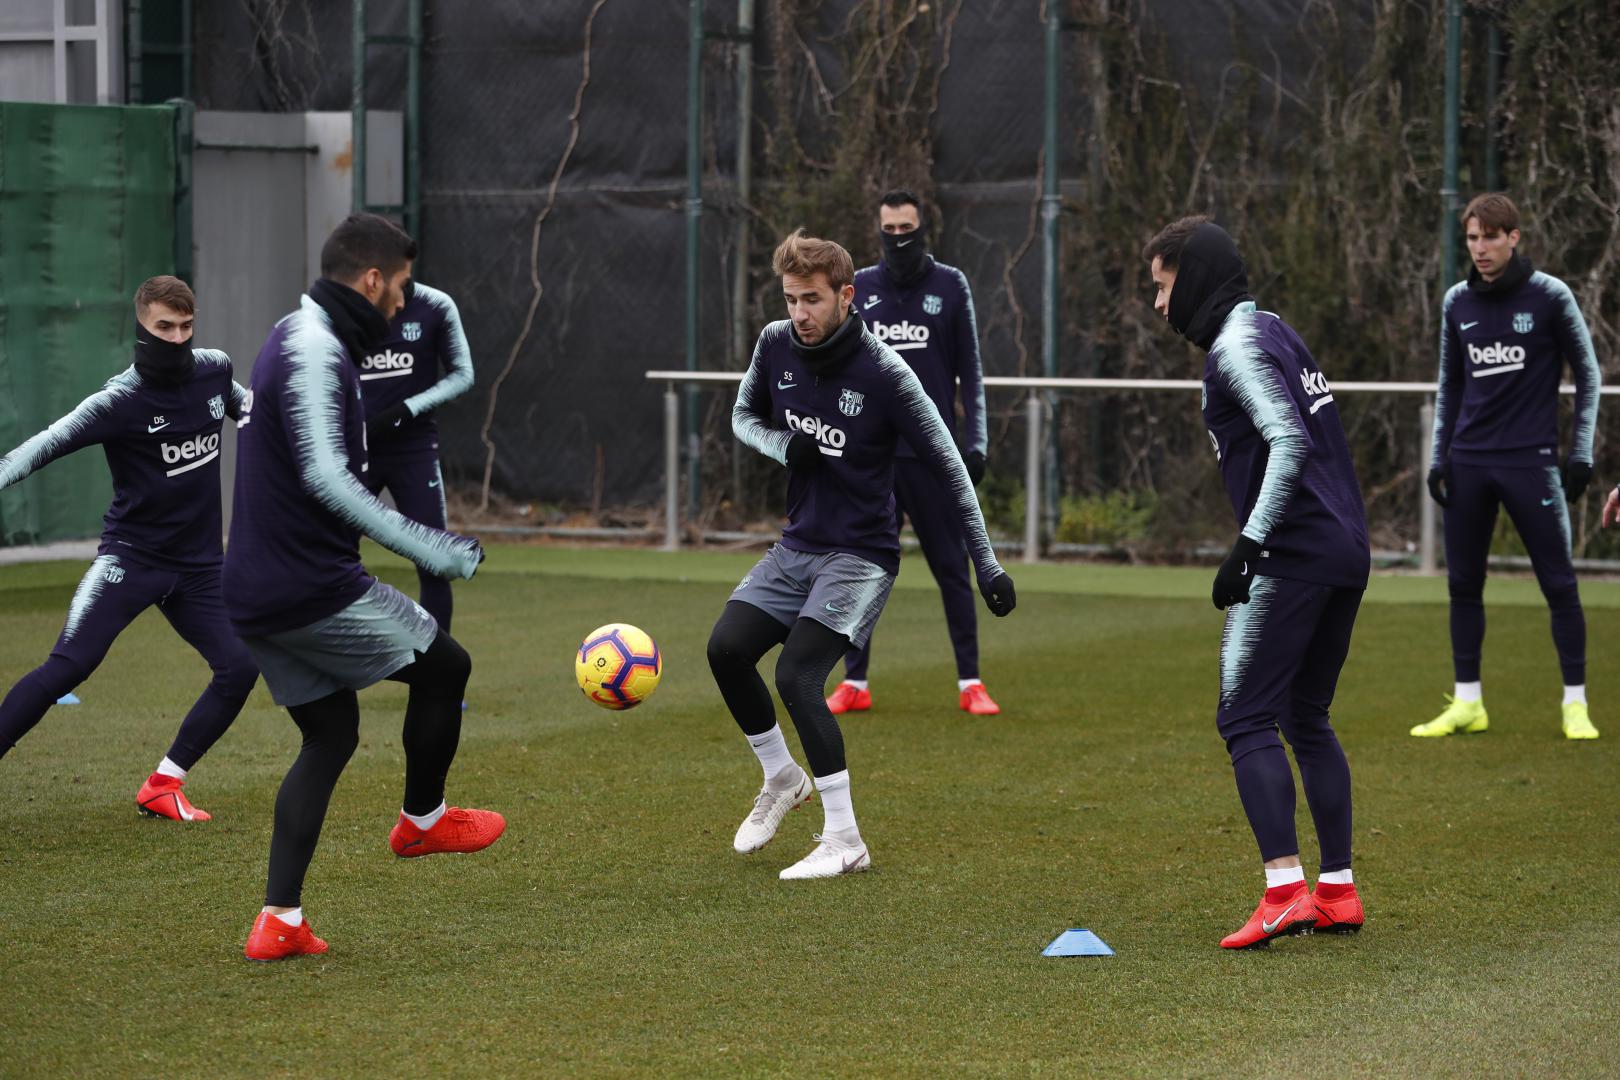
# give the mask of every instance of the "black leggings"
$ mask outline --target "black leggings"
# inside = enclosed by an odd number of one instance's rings
[[[300,753],[284,779],[276,800],[266,901],[269,906],[298,907],[304,878],[314,852],[334,788],[359,741],[359,709],[356,691],[346,689],[288,710],[304,736]],[[410,686],[402,739],[406,757],[404,810],[417,815],[433,812],[444,799],[445,779],[458,747],[461,724],[461,705],[472,666],[467,652],[442,629],[426,652],[388,678]]]
[[[775,684],[799,735],[813,776],[824,777],[846,769],[844,745],[839,725],[826,706],[825,679],[850,647],[850,639],[811,619],[799,618],[791,629],[752,604],[730,600],[713,629],[708,645],[709,664],[724,699],[742,731],[751,737],[766,733],[776,724],[773,700],[756,666],[766,653],[780,643],[784,646],[775,670]]]

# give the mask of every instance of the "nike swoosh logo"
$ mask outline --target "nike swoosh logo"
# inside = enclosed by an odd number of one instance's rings
[[[863,309],[868,309],[882,302],[882,297],[871,296],[866,299],[863,305]]]
[[[170,423],[167,422],[154,426],[149,425],[147,429],[148,433],[154,433],[167,427]]]
[[[1281,925],[1293,909],[1300,903],[1302,898],[1296,900],[1278,916],[1275,921],[1262,920],[1262,927],[1263,933],[1269,935],[1275,932],[1277,928]]]
[[[1548,506],[1552,505],[1557,501],[1556,496],[1552,498],[1545,498],[1541,500],[1541,506]]]
[[[1248,576],[1249,572],[1249,569],[1246,561],[1245,561],[1242,568],[1241,572],[1241,576]]]
[[[790,381],[779,381],[776,389],[783,390],[795,388],[797,384]]]
[[[853,860],[842,860],[842,872],[848,872],[860,864],[865,857],[864,853],[856,855]]]
[[[1478,320],[1472,322],[1462,323],[1460,326],[1460,330],[1466,330],[1478,324]]]
[[[840,615],[848,613],[846,609],[841,609],[836,607],[830,603],[826,603],[824,606],[827,611],[831,613]]]
[[[418,839],[406,843],[402,846],[402,850],[408,849],[419,846],[423,843],[423,839]]]
[[[439,487],[439,481],[435,481],[429,482],[427,486],[431,489]]]
[[[902,248],[907,246],[914,241],[909,239],[909,240],[898,242],[895,247]]]

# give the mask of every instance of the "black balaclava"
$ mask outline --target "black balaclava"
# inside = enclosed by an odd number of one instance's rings
[[[1231,236],[1215,224],[1206,222],[1198,227],[1189,238],[1180,256],[1169,304],[1169,321],[1173,329],[1206,350],[1210,348],[1230,311],[1239,303],[1252,300],[1243,261]]]
[[[884,266],[891,279],[898,285],[905,286],[920,280],[931,268],[932,262],[928,256],[925,223],[913,231],[904,233],[888,233],[880,231]]]
[[[1502,274],[1493,281],[1486,281],[1481,275],[1477,267],[1471,265],[1467,280],[1469,290],[1474,293],[1484,295],[1503,295],[1514,290],[1531,276],[1534,271],[1533,265],[1527,257],[1515,254],[1509,261]]]
[[[143,378],[159,384],[178,384],[189,380],[194,373],[195,363],[191,338],[178,345],[155,335],[137,320],[134,351],[134,367]]]
[[[358,364],[383,344],[389,333],[388,321],[376,307],[361,294],[347,286],[327,278],[320,278],[310,287],[309,294],[326,312],[331,320],[334,331],[343,343],[354,363]]]
[[[864,325],[860,317],[851,306],[843,322],[822,342],[813,346],[803,343],[795,329],[789,324],[790,341],[793,351],[802,359],[813,374],[818,376],[828,374],[842,368],[854,355],[862,340]]]

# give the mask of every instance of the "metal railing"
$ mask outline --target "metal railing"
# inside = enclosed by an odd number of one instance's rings
[[[1040,391],[1130,390],[1135,391],[1200,391],[1204,384],[1199,380],[1153,380],[1135,379],[985,376],[986,389],[1009,388],[1029,391],[1026,401],[1025,526],[1022,561],[1032,563],[1040,561],[1040,513],[1043,434],[1045,401]],[[673,551],[679,548],[679,474],[680,398],[676,386],[740,384],[742,372],[650,370],[644,374],[649,381],[665,381],[664,416],[666,522],[663,549]],[[1346,382],[1333,382],[1333,393],[1383,393],[1421,396],[1419,461],[1427,461],[1433,433],[1435,384],[1427,382]],[[1427,493],[1426,470],[1420,468],[1418,570],[1424,574],[1436,573],[1436,520],[1434,503]],[[1603,386],[1599,392],[1605,396],[1620,394],[1620,387]],[[1560,387],[1562,394],[1573,395],[1576,387],[1567,383]]]

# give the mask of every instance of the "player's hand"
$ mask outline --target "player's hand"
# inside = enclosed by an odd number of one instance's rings
[[[1427,484],[1430,495],[1437,504],[1443,508],[1448,508],[1451,484],[1451,471],[1449,465],[1431,467],[1427,476]]]
[[[980,590],[991,613],[997,617],[1004,617],[1016,608],[1016,598],[1013,580],[1007,573],[1002,572],[987,583],[981,580]]]
[[[1212,588],[1212,600],[1215,607],[1222,610],[1250,600],[1250,586],[1257,568],[1262,546],[1245,535],[1240,534],[1231,551],[1218,569]]]
[[[985,455],[977,451],[971,451],[963,455],[963,462],[972,483],[976,486],[982,481],[986,471],[987,463]]]
[[[1567,500],[1572,503],[1577,502],[1589,484],[1593,471],[1592,463],[1567,460],[1564,466],[1562,476],[1562,484]]]
[[[1603,509],[1601,523],[1603,528],[1607,528],[1620,522],[1620,485],[1611,490]]]
[[[795,433],[789,439],[785,454],[789,469],[804,470],[819,468],[822,456],[815,439],[802,433]]]
[[[368,420],[366,424],[368,437],[373,437],[382,432],[387,432],[399,427],[405,421],[412,418],[413,414],[405,403],[401,402],[392,406]]]

